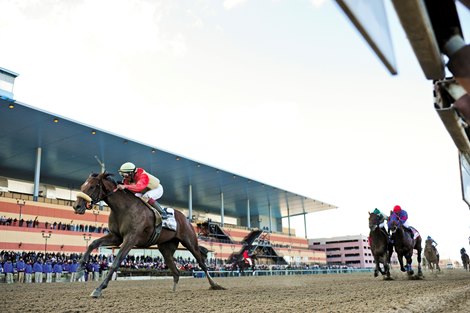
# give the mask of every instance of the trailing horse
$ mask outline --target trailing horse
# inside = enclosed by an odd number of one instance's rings
[[[253,274],[253,276],[256,270],[256,263],[255,265],[256,254],[252,254],[250,257],[251,261],[252,261],[251,266],[248,261],[243,258],[242,254],[236,254],[238,255],[233,255],[229,262],[231,262],[230,268],[231,272],[235,271],[239,271],[239,273],[243,276],[245,275],[245,271],[249,269],[251,269]]]
[[[392,214],[389,219],[389,228],[392,234],[392,239],[395,250],[397,254],[401,272],[407,272],[410,276],[414,274],[412,267],[412,258],[414,249],[418,250],[417,251],[418,271],[418,276],[422,276],[421,260],[422,246],[422,240],[420,235],[415,240],[411,233],[407,230],[406,230],[399,218]],[[406,260],[406,266],[403,266],[403,256]]]
[[[440,271],[439,260],[439,255],[436,248],[432,243],[433,243],[432,239],[427,239],[425,242],[424,255],[426,259],[428,264],[428,268],[432,271],[433,271],[435,266],[438,271]]]
[[[179,280],[179,271],[175,265],[173,254],[180,243],[194,256],[209,281],[210,289],[226,289],[214,282],[205,263],[208,250],[198,244],[197,236],[191,224],[180,211],[174,210],[174,215],[177,225],[176,231],[161,228],[161,224],[155,221],[161,221],[161,217],[155,215],[143,201],[128,190],[119,190],[115,181],[111,178],[112,174],[107,173],[91,174],[81,187],[81,192],[77,194],[77,199],[74,208],[76,214],[83,214],[99,202],[104,200],[111,210],[108,222],[109,233],[91,243],[79,261],[79,276],[83,275],[84,267],[89,258],[91,252],[101,246],[120,246],[119,252],[102,283],[90,295],[95,298],[101,296],[103,289],[107,288],[112,276],[131,249],[135,247],[145,248],[157,244],[166,264],[173,276],[173,291],[175,291]]]
[[[386,279],[390,279],[390,258],[393,251],[393,246],[389,242],[389,237],[387,233],[383,228],[379,227],[380,223],[380,216],[374,213],[369,213],[369,227],[370,231],[369,236],[369,241],[372,253],[374,260],[376,266],[374,272],[374,277],[377,277],[379,272],[383,275],[386,275]],[[383,267],[383,270],[380,265],[381,263]]]
[[[465,270],[468,271],[470,270],[469,266],[470,264],[470,259],[464,248],[463,248],[460,250],[462,263],[463,265]]]

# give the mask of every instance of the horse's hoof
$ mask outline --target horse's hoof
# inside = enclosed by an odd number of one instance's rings
[[[210,290],[225,290],[227,289],[217,284],[213,284],[215,285],[211,285]]]
[[[375,272],[374,275],[374,277],[377,277],[378,275],[379,274]]]
[[[400,270],[403,272],[406,272],[406,269],[402,267]]]
[[[84,270],[80,270],[82,271],[77,271],[76,278],[77,281],[84,276],[84,272],[85,274]]]
[[[89,295],[94,298],[99,298],[101,295],[101,291],[99,291],[96,289]]]

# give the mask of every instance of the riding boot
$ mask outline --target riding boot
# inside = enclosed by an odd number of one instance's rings
[[[162,219],[166,219],[168,218],[167,213],[159,204],[157,201],[151,198],[148,201],[149,204],[158,211],[162,218]]]

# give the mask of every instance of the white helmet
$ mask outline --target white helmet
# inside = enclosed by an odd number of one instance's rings
[[[127,163],[122,164],[119,170],[119,174],[122,176],[124,173],[128,173],[129,174],[134,172],[136,168],[136,167],[133,163],[129,162],[125,162]]]

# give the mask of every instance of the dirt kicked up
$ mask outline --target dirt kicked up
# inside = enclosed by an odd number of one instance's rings
[[[95,299],[89,296],[98,283],[94,282],[23,284],[0,284],[0,312],[110,312],[114,313],[127,312],[292,312],[444,312],[470,312],[470,273],[460,269],[446,270],[437,274],[425,271],[423,280],[410,280],[402,273],[393,270],[393,280],[385,281],[380,277],[374,278],[372,273],[319,275],[227,278],[216,278],[216,281],[228,290],[209,291],[206,279],[182,278],[176,292],[172,292],[172,279],[136,281],[111,281],[101,298]]]

